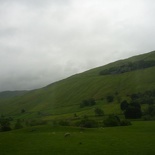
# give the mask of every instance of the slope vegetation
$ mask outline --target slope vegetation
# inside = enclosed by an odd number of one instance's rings
[[[122,60],[103,66],[78,74],[72,76],[66,79],[56,82],[45,87],[40,89],[34,90],[28,92],[24,95],[6,99],[0,99],[0,114],[21,114],[21,110],[24,109],[27,115],[39,115],[37,114],[51,115],[72,113],[84,111],[87,111],[91,108],[80,108],[80,103],[85,99],[94,98],[99,106],[107,105],[106,96],[111,95],[116,96],[110,108],[115,107],[121,100],[125,99],[129,95],[135,93],[148,91],[155,90],[155,67],[154,65],[147,67],[142,67],[117,74],[109,74],[101,75],[100,73],[105,70],[109,70],[110,68],[114,68],[118,69],[120,66],[124,66],[128,64],[136,64],[136,62],[144,61],[151,62],[155,62],[155,51],[149,53],[132,57],[128,59]]]

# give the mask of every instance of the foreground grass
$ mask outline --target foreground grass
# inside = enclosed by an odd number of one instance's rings
[[[92,129],[85,129],[81,131],[79,128],[67,127],[59,127],[43,126],[39,127],[27,128],[10,132],[0,133],[0,154],[3,155],[35,155],[33,154],[42,155],[85,155],[121,155],[119,154],[128,155],[138,155],[136,154],[145,155],[155,155],[155,150],[154,146],[155,142],[155,122],[138,122],[133,122],[133,126],[123,127],[104,128]],[[64,137],[65,132],[69,132],[71,135],[68,137]]]

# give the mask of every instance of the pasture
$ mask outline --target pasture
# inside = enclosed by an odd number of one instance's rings
[[[110,127],[104,128],[86,129],[82,129],[74,127],[61,127],[49,125],[30,127],[17,130],[13,130],[8,132],[0,132],[0,154],[3,155],[35,155],[33,154],[40,155],[99,155],[138,155],[136,154],[143,155],[155,155],[155,121],[133,121],[131,126],[121,127]],[[69,133],[71,134],[65,137],[65,133]]]

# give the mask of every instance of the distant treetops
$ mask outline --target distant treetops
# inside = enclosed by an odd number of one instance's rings
[[[153,60],[146,61],[142,60],[134,62],[129,62],[119,66],[108,68],[110,69],[106,69],[99,72],[99,75],[104,75],[115,74],[119,74],[132,71],[143,69],[151,67],[154,67],[155,65],[155,61]]]

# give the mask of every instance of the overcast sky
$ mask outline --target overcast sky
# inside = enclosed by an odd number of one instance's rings
[[[131,56],[148,52],[155,50],[155,0],[0,0],[0,91],[11,90],[20,90],[40,88],[56,81],[77,73],[121,59],[127,58]]]

